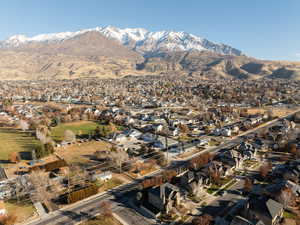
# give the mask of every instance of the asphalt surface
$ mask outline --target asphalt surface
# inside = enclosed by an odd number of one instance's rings
[[[233,206],[239,201],[245,198],[241,195],[240,191],[242,191],[244,182],[243,180],[238,180],[237,182],[228,189],[226,190],[224,194],[208,204],[209,205],[205,207],[200,209],[199,211],[203,213],[206,213],[215,217],[218,216],[222,216],[227,214],[227,209],[231,208]]]
[[[45,225],[47,224],[54,225],[76,224],[83,220],[85,220],[93,217],[101,212],[100,203],[103,201],[110,201],[112,204],[112,211],[117,214],[122,214],[120,215],[126,222],[126,217],[121,215],[131,215],[127,218],[129,224],[135,224],[131,222],[136,220],[141,221],[140,225],[148,225],[153,224],[151,220],[144,217],[139,214],[130,208],[126,206],[126,202],[123,203],[121,199],[123,198],[123,201],[127,199],[126,193],[127,193],[135,189],[137,183],[131,183],[118,188],[101,195],[95,196],[89,199],[86,199],[72,205],[72,206],[50,213],[46,217],[27,223],[29,225]]]

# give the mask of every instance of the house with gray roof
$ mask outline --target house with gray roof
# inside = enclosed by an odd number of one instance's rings
[[[270,198],[262,197],[258,197],[260,198],[252,198],[247,201],[247,202],[244,206],[243,212],[241,213],[243,217],[250,221],[254,224],[256,225],[260,220],[261,222],[259,223],[266,225],[278,225],[282,217],[284,209],[284,206],[280,203]]]

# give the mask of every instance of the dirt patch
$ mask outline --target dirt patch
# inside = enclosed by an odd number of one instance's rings
[[[109,150],[111,146],[109,143],[102,141],[89,141],[91,142],[79,143],[68,146],[62,147],[56,149],[56,154],[63,158],[69,163],[87,163],[92,161],[91,159],[93,155],[96,151],[102,151]]]
[[[275,117],[281,117],[286,115],[294,111],[296,109],[287,108],[283,107],[281,108],[269,107],[267,108],[251,108],[247,109],[247,114],[251,115],[262,114],[270,113]]]
[[[11,201],[5,203],[5,207],[9,214],[16,215],[17,217],[17,223],[20,223],[35,215],[35,209],[33,205],[28,202],[24,202],[20,201],[19,203],[17,202]]]
[[[121,225],[121,224],[118,220],[113,217],[97,216],[98,217],[89,220],[85,222],[80,224],[81,225],[97,225],[95,224],[100,225]]]

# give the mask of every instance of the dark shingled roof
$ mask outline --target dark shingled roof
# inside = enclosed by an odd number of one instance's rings
[[[264,215],[272,219],[277,215],[278,215],[281,210],[283,209],[283,205],[280,203],[272,199],[260,198],[256,199],[251,199],[250,202],[250,208],[255,211],[262,213],[266,214]]]
[[[269,199],[266,203],[266,205],[273,219],[281,210],[282,210],[283,206],[282,204],[278,202],[271,199]]]
[[[230,224],[231,225],[254,225],[252,222],[240,216],[238,216],[234,217],[234,218]]]
[[[261,220],[257,222],[255,221],[250,221],[245,218],[240,216],[236,216],[231,222],[230,225],[265,225]]]
[[[4,180],[8,179],[5,171],[4,168],[0,168],[0,181],[3,180]]]

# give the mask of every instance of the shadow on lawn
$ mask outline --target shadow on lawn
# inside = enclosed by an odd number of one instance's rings
[[[15,151],[21,150],[19,153],[21,159],[24,160],[32,160],[31,153],[33,150],[41,147],[41,143],[35,138],[32,132],[25,132],[21,130],[17,129],[9,128],[0,128],[0,135],[2,132],[6,136],[6,141],[13,143],[14,143],[19,146],[19,149]],[[10,163],[10,161],[8,160],[2,159],[1,161],[0,159],[0,163],[5,164]]]

